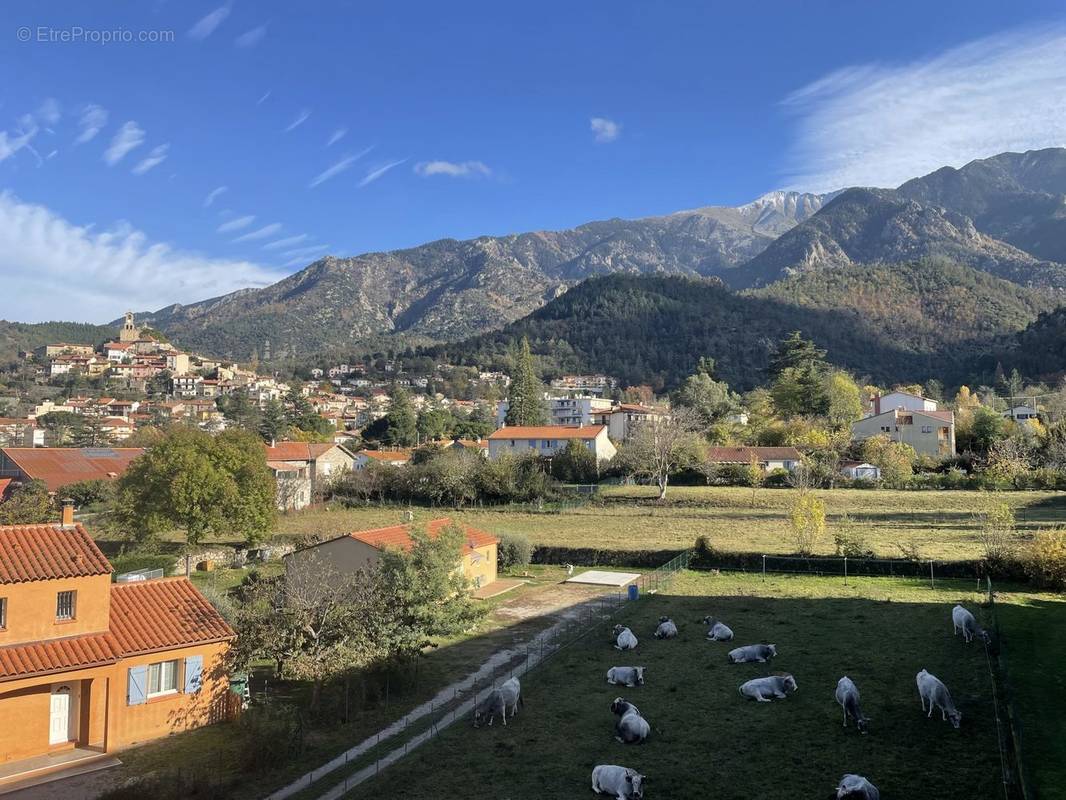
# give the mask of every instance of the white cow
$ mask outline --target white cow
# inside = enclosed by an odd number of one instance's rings
[[[859,702],[859,692],[854,682],[848,677],[844,675],[838,682],[835,694],[836,701],[840,704],[843,710],[843,727],[847,728],[847,722],[849,717],[855,720],[857,729],[863,734],[867,733],[869,719],[862,713]]]
[[[863,776],[852,774],[845,774],[836,788],[836,800],[880,800],[879,790]]]
[[[519,706],[525,706],[521,696],[521,687],[518,678],[512,677],[498,687],[492,689],[487,697],[477,706],[474,716],[474,726],[479,727],[486,719],[489,726],[492,726],[495,717],[498,713],[502,718],[505,727],[507,724],[508,710],[513,718]]]
[[[515,716],[520,706],[524,707],[524,702],[521,692],[521,685],[518,677],[512,677],[499,686],[500,691],[503,697],[505,709],[510,711],[510,716]],[[506,725],[506,714],[503,719]]]
[[[771,699],[785,699],[789,692],[794,692],[799,689],[793,676],[789,674],[772,676],[750,680],[741,685],[739,689],[742,696],[761,702],[771,702]]]
[[[703,624],[708,625],[707,639],[713,641],[731,641],[734,637],[734,633],[728,626],[712,617],[708,616],[703,619]]]
[[[609,669],[607,673],[607,683],[614,685],[624,685],[630,688],[637,686],[643,686],[645,682],[644,675],[645,667],[641,666],[637,667],[633,666],[617,666]]]
[[[650,732],[650,725],[642,716],[636,706],[619,696],[611,703],[611,711],[619,717],[616,727],[616,740],[622,743],[641,743],[646,740]]]
[[[766,662],[777,655],[775,644],[756,644],[736,648],[730,651],[727,656],[730,663]]]
[[[622,651],[635,649],[638,644],[637,638],[628,627],[623,626],[619,624],[614,627],[614,633],[616,641],[615,645],[615,649]]]
[[[959,729],[962,715],[956,708],[944,683],[924,669],[916,675],[916,681],[922,705],[922,710],[926,711],[926,705],[928,701],[928,717],[932,717],[934,706],[939,707],[942,712],[942,720],[950,720],[954,728]]]
[[[655,638],[660,639],[666,639],[675,638],[678,634],[678,630],[676,624],[668,617],[664,616],[659,618],[659,623],[654,634]]]
[[[635,770],[615,765],[598,765],[592,771],[592,789],[595,793],[612,795],[617,800],[641,800],[643,796],[643,784],[646,778]]]
[[[979,626],[973,614],[961,605],[956,605],[952,610],[953,631],[954,635],[958,634],[961,629],[965,642],[969,643],[976,637],[987,643],[991,640],[987,631]]]

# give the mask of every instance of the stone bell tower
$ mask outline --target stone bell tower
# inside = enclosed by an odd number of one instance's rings
[[[137,341],[140,337],[140,329],[135,325],[133,311],[126,311],[123,326],[120,332],[120,342],[132,342]]]

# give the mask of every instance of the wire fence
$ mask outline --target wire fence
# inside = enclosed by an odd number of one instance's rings
[[[603,631],[605,623],[613,619],[629,600],[656,593],[690,563],[691,553],[685,552],[614,592],[606,593],[568,609],[561,620],[531,639],[495,655],[479,671],[378,733],[264,798],[264,800],[283,800],[306,791],[330,774],[351,770],[343,779],[317,796],[318,800],[336,800],[436,736],[449,726],[462,719],[472,719],[474,711],[502,679],[523,676],[594,631]],[[381,746],[411,731],[409,738],[382,753]],[[630,588],[636,587],[635,598]]]
[[[978,592],[983,577],[976,568],[969,574],[959,568],[959,564],[920,559],[883,559],[863,557],[815,557],[757,554],[746,557],[724,559],[719,562],[713,559],[700,561],[695,569],[712,569],[769,575],[779,574],[827,577],[840,577],[846,585],[849,579],[861,577],[884,577],[907,578],[926,583],[935,588],[937,581],[951,579],[971,579],[976,582]]]

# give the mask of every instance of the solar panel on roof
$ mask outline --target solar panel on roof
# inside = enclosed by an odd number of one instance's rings
[[[110,448],[84,448],[82,451],[83,455],[88,458],[116,458],[120,456],[116,451]]]

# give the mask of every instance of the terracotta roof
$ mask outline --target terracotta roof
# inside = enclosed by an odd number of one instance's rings
[[[501,428],[490,434],[488,438],[496,440],[515,439],[594,439],[602,432],[606,430],[605,426],[599,425],[591,426],[509,426]]]
[[[236,634],[211,604],[185,577],[112,585],[111,592],[110,629],[124,656],[204,643],[232,639]]]
[[[0,526],[0,584],[110,574],[113,567],[79,523],[67,529],[57,524]]]
[[[131,461],[143,453],[143,448],[9,448],[3,448],[4,454],[32,479],[43,480],[50,492],[72,483],[88,480],[110,479],[123,473]]]
[[[309,461],[315,459],[334,447],[334,443],[310,443],[291,441],[281,441],[272,446],[266,446],[268,461]]]
[[[409,552],[414,545],[409,533],[413,526],[409,524],[354,532],[348,536],[378,549],[397,548]],[[466,536],[463,547],[463,555],[473,552],[477,548],[499,543],[497,538],[486,532],[464,525],[462,527]],[[450,518],[439,518],[425,524],[425,530],[431,538],[436,538],[442,530],[451,524]]]
[[[401,461],[405,462],[410,460],[412,454],[412,450],[364,450],[359,453],[371,459],[387,462],[397,462]]]
[[[112,633],[108,632],[0,647],[0,682],[25,677],[49,674],[113,663],[119,660],[122,654],[118,643]]]
[[[953,421],[954,415],[952,411],[946,410],[942,411],[939,410],[935,411],[915,411],[910,413],[918,414],[948,421]]]
[[[800,460],[801,455],[795,447],[709,447],[707,461],[726,463],[749,463],[753,456],[758,461],[781,460]]]

